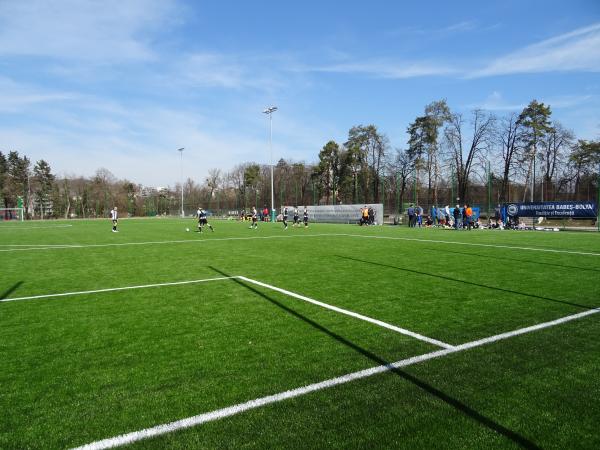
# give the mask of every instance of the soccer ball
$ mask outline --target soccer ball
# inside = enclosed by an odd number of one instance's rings
[[[191,230],[188,228],[186,228],[186,232],[189,232]]]

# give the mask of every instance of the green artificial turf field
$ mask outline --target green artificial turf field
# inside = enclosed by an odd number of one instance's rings
[[[251,231],[246,222],[214,221],[215,232],[195,233],[192,219],[132,219],[119,222],[119,233],[111,233],[109,220],[0,223],[0,449],[69,448],[90,444],[95,449],[124,442],[135,448],[393,448],[600,448],[600,283],[600,233],[468,231],[318,224],[284,230],[281,224],[263,224]],[[123,440],[102,442],[124,434]]]

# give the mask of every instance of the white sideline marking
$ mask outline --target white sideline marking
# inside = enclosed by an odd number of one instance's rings
[[[192,284],[211,281],[215,281],[233,279],[238,279],[267,288],[321,307],[365,321],[429,343],[444,348],[453,348],[452,345],[436,340],[402,328],[347,310],[318,301],[283,289],[242,276],[229,276],[195,280],[162,283],[101,289],[69,292],[20,297],[0,299],[0,302],[7,302],[70,296],[90,294],[156,287]]]
[[[70,224],[62,224],[64,225],[44,226],[20,227],[15,225],[11,226],[0,226],[0,231],[1,229],[8,230],[20,230],[29,229],[60,228],[71,227],[74,225]]]
[[[361,235],[349,234],[336,234],[339,236],[343,236],[378,239],[399,240],[423,242],[427,242],[447,244],[488,247],[513,249],[534,251],[571,254],[580,255],[600,256],[600,253],[575,251],[529,247],[523,247],[506,245],[474,243],[470,242],[451,241],[428,239],[411,238],[387,236]]]
[[[192,284],[205,282],[231,279],[237,277],[218,277],[216,278],[202,279],[185,281],[161,283],[153,284],[132,286],[113,288],[99,289],[95,290],[79,291],[63,293],[49,294],[32,296],[13,298],[0,299],[0,302],[5,302],[26,300],[46,298],[80,295],[98,293],[117,291],[148,288],[154,287],[169,286]]]
[[[32,244],[27,248],[20,248],[0,249],[0,252],[43,250],[68,249],[75,248],[88,248],[142,245],[170,244],[183,243],[205,243],[219,241],[253,240],[262,239],[277,239],[300,238],[331,236],[347,236],[343,234],[320,233],[322,234],[296,235],[281,235],[262,236],[242,237],[220,238],[213,238],[204,240],[198,239],[173,240],[165,241],[157,241],[135,242],[100,244],[51,244],[47,245],[41,244]]]
[[[567,254],[594,256],[600,256],[600,253],[528,247],[523,247],[507,245],[478,243],[454,241],[387,236],[359,235],[347,233],[319,233],[321,234],[299,235],[290,235],[280,236],[276,235],[266,236],[238,237],[209,239],[203,240],[188,239],[184,240],[155,241],[100,244],[32,244],[25,248],[18,248],[0,249],[0,252],[43,250],[70,249],[75,248],[89,248],[121,246],[190,243],[239,240],[274,239],[324,237],[328,236],[335,237],[350,237],[409,241],[474,246],[493,248],[499,248]]]
[[[470,342],[451,348],[436,351],[405,359],[386,365],[382,365],[351,373],[338,377],[268,396],[263,397],[183,419],[106,439],[97,441],[76,448],[73,450],[98,450],[112,448],[133,443],[142,440],[221,419],[270,404],[297,397],[382,373],[473,348],[515,336],[550,327],[600,312],[600,308],[597,308],[548,322]]]
[[[67,247],[70,245],[68,244],[1,244],[0,247],[24,247],[28,248],[33,247],[39,247],[41,246],[45,248],[46,247]]]
[[[454,348],[454,346],[429,337],[424,336],[406,329],[395,326],[379,320],[344,309],[318,301],[302,295],[280,288],[255,280],[242,276],[237,276],[238,279],[276,291],[284,294],[333,311],[365,321],[379,326],[414,338],[443,348],[449,349]]]

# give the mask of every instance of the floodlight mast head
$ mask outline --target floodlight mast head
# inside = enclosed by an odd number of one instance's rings
[[[277,111],[278,107],[276,106],[272,106],[267,108],[262,112],[266,114],[271,114],[276,111]]]

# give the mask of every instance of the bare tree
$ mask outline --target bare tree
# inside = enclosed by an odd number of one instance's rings
[[[538,151],[543,177],[542,201],[549,199],[549,193],[552,188],[554,178],[558,171],[558,167],[564,166],[569,153],[575,144],[575,140],[573,132],[567,129],[558,121],[554,121],[551,125],[551,130],[544,137],[539,146]]]
[[[414,161],[409,154],[407,150],[401,149],[396,149],[396,153],[394,159],[389,166],[390,171],[395,174],[397,183],[399,184],[399,191],[398,195],[401,202],[404,197],[409,177],[414,169]],[[402,205],[399,205],[399,209],[398,213],[402,213]]]
[[[492,134],[495,121],[495,117],[489,113],[479,109],[472,111],[470,143],[463,133],[464,121],[462,114],[452,114],[448,124],[444,130],[446,151],[447,157],[456,169],[457,182],[458,186],[458,196],[464,201],[468,195],[469,181],[476,159],[490,148],[492,140]]]
[[[205,180],[206,185],[208,189],[208,207],[210,210],[211,203],[216,190],[217,191],[221,182],[221,171],[218,169],[210,169],[208,175]]]
[[[499,197],[500,202],[504,202],[509,200],[509,183],[514,174],[517,159],[522,151],[521,140],[521,126],[518,120],[519,116],[515,113],[511,113],[502,119],[500,127],[496,134],[496,141],[501,152],[500,154],[502,167],[501,168],[501,177]]]

